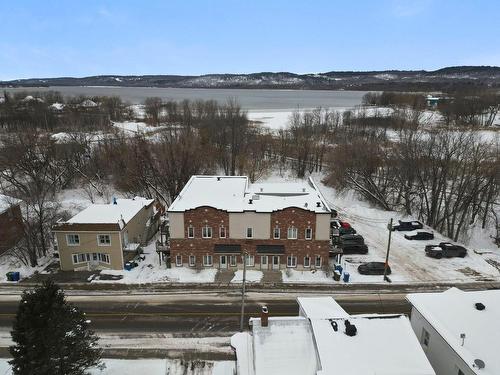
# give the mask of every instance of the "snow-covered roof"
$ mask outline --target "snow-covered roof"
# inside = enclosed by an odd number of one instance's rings
[[[267,183],[249,184],[247,176],[192,176],[186,185],[168,209],[169,212],[181,212],[203,206],[208,206],[231,212],[253,211],[258,212],[271,212],[289,207],[296,207],[319,213],[330,213],[330,208],[312,179],[299,182]]]
[[[64,108],[64,104],[56,102],[52,104],[49,107],[50,109],[60,111],[58,110],[62,110]]]
[[[238,375],[258,375],[262,374],[313,375],[341,374],[346,375],[435,375],[412,329],[408,318],[402,315],[349,315],[330,297],[315,297],[307,298],[299,297],[300,317],[270,317],[268,327],[262,327],[260,318],[251,318],[252,334],[242,333],[233,336],[230,343],[236,350]],[[345,324],[347,320],[357,328],[357,334],[349,337],[345,332]]]
[[[18,199],[13,197],[11,197],[6,195],[0,194],[0,214],[4,213],[6,211],[11,207],[20,203],[22,201]]]
[[[454,287],[442,293],[426,293],[410,294],[406,297],[413,306],[434,328],[452,348],[470,367],[476,374],[493,375],[500,374],[500,358],[499,354],[500,340],[500,290],[472,291],[465,292]],[[477,358],[485,362],[485,368],[478,370],[473,367],[474,362]],[[475,303],[482,303],[485,307],[484,311],[475,308]],[[465,338],[462,346],[461,334],[465,334]]]
[[[80,105],[83,107],[95,107],[99,105],[95,102],[89,99],[87,99],[83,101]]]
[[[108,204],[93,204],[88,207],[67,221],[66,223],[73,224],[113,224],[118,223],[126,225],[142,208],[151,204],[154,200],[140,197],[136,197],[132,199],[116,199],[116,204],[112,203]]]

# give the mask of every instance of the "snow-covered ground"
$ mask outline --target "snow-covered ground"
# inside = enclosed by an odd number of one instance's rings
[[[161,130],[165,128],[165,126],[150,126],[143,122],[125,121],[127,122],[112,122],[112,125],[116,128],[126,133],[137,134],[146,134],[155,132]]]
[[[143,373],[150,375],[233,375],[235,370],[235,363],[231,361],[205,361],[201,360],[193,361],[185,361],[178,359],[112,359],[106,358],[102,360],[106,368],[101,369],[97,368],[93,368],[89,370],[89,375],[134,375]],[[12,373],[8,360],[4,358],[0,358],[0,375],[11,375]]]
[[[312,271],[302,271],[291,269],[281,270],[282,274],[282,278],[284,283],[303,283],[326,284],[331,284],[338,282],[334,281],[332,276],[328,277],[326,273],[322,270]]]
[[[246,270],[246,272],[245,276],[246,282],[251,283],[260,282],[263,276],[263,275],[262,271],[254,270]],[[239,271],[236,271],[234,276],[232,280],[230,281],[233,283],[242,283],[243,279],[243,271],[241,270],[237,270]]]
[[[273,130],[278,130],[287,127],[289,119],[293,112],[289,110],[277,111],[254,111],[252,110],[247,113],[249,120],[261,123],[261,125],[269,128]]]
[[[10,253],[7,253],[0,256],[0,283],[8,281],[6,276],[7,272],[15,271],[20,272],[20,279],[26,278],[32,276],[36,272],[42,272],[50,264],[54,261],[57,261],[53,257],[51,253],[45,257],[38,259],[38,266],[34,267],[26,266],[18,259]],[[1,371],[0,375],[2,375]]]

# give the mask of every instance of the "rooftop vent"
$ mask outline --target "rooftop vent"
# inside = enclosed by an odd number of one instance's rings
[[[331,323],[331,325],[334,331],[337,332],[338,330],[338,325],[336,321],[332,320]]]
[[[301,191],[306,192],[306,188],[305,187],[301,189],[303,190]]]
[[[351,337],[356,335],[357,334],[357,330],[356,326],[350,323],[349,320],[345,320],[345,333],[347,336],[351,336]]]
[[[475,359],[474,361],[474,365],[473,366],[479,369],[481,369],[485,368],[485,362],[483,360],[479,359]]]
[[[268,310],[267,306],[262,306],[261,313],[261,326],[263,327],[267,327],[268,325]]]
[[[217,181],[220,181],[221,179],[221,177],[217,177]]]
[[[116,197],[113,197],[113,205],[117,205],[117,201]]]
[[[306,208],[308,207],[308,203],[306,202],[304,205],[305,209]]]
[[[253,204],[253,199],[249,199],[249,203],[248,201],[249,204]]]
[[[321,207],[321,202],[316,202],[316,207]]]
[[[475,308],[480,311],[485,310],[486,307],[485,306],[483,303],[479,302],[480,303],[475,303]]]
[[[261,186],[260,191],[261,192],[263,192],[263,188]]]
[[[252,197],[253,200],[259,200],[260,198],[261,197],[257,194],[253,194]]]

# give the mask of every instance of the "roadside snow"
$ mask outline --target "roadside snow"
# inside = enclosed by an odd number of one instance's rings
[[[250,283],[259,282],[260,282],[263,276],[263,272],[262,271],[254,270],[246,270],[246,276],[245,274],[246,282]],[[239,271],[236,271],[234,276],[232,280],[230,281],[233,283],[242,283],[243,279],[243,271],[241,270],[237,270]]]
[[[334,277],[328,277],[325,272],[321,270],[301,271],[290,269],[285,270],[281,270],[282,274],[282,278],[284,283],[305,283],[328,284],[338,283],[332,279]]]
[[[17,282],[8,282],[6,275],[7,272],[15,271],[20,272],[20,278],[23,279],[32,276],[36,272],[42,272],[50,264],[54,261],[57,261],[53,257],[51,253],[44,257],[38,259],[38,266],[34,267],[26,266],[19,260],[8,252],[6,252],[0,256],[0,283],[7,283],[11,284]],[[0,371],[0,375],[2,374]]]

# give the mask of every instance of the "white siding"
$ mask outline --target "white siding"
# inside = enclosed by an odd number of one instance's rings
[[[246,239],[246,230],[249,226],[253,228],[253,239],[270,239],[271,234],[270,232],[271,214],[267,213],[243,212],[245,213],[229,213],[229,234],[230,238],[239,239]]]
[[[330,238],[330,219],[331,215],[329,214],[317,214],[316,217],[316,231],[315,238],[313,239],[320,240],[329,240]]]
[[[184,213],[178,212],[170,212],[169,214],[168,212],[169,221],[169,225],[170,237],[173,238],[184,238]]]

